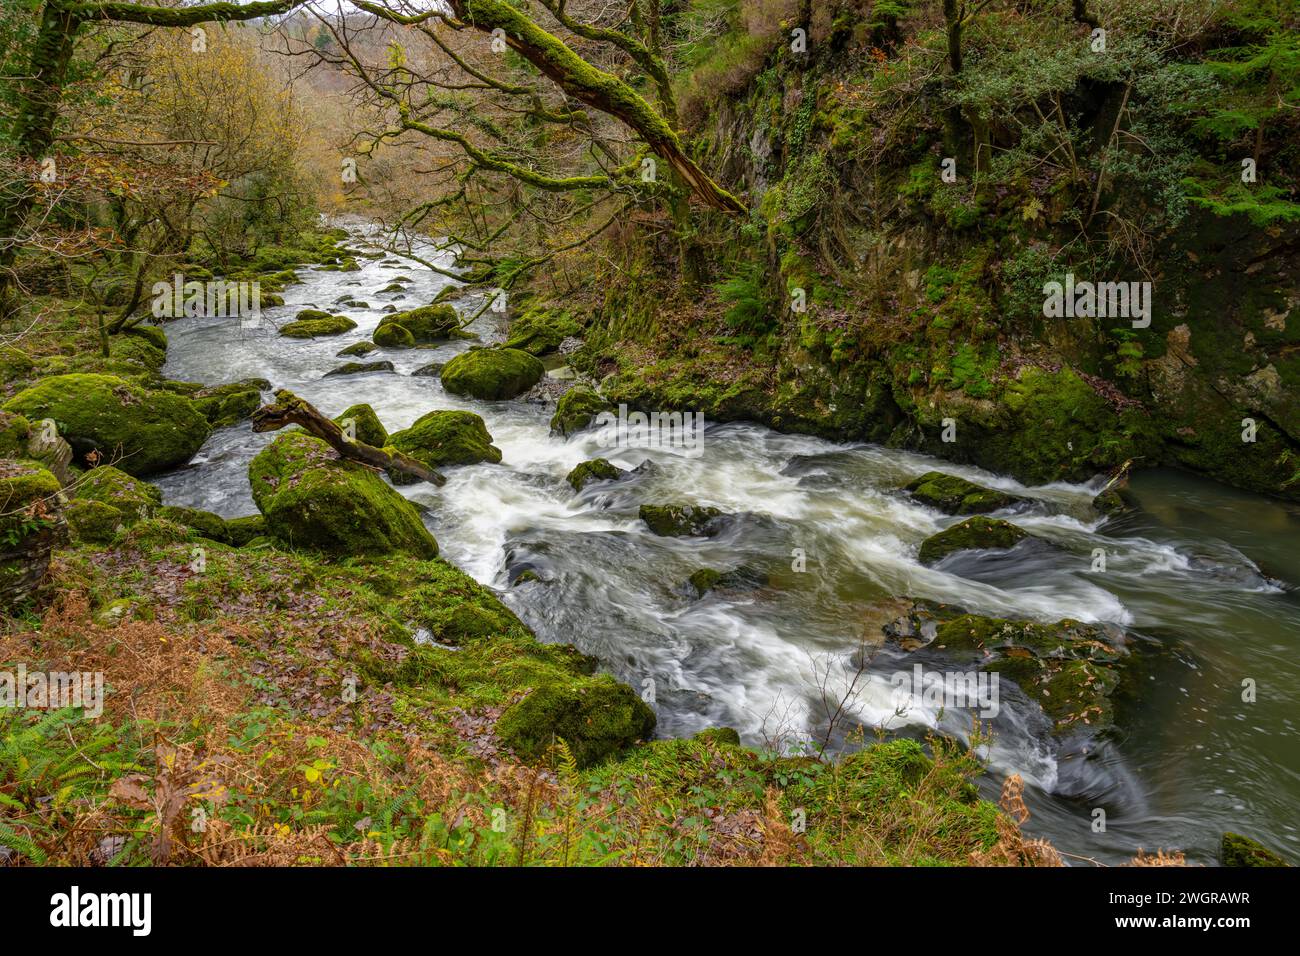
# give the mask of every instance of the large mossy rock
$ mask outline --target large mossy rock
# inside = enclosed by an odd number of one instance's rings
[[[525,351],[532,355],[539,356],[554,352],[565,338],[577,335],[582,329],[567,311],[559,309],[537,309],[524,312],[511,323],[506,347]]]
[[[430,344],[445,339],[468,337],[460,329],[460,316],[450,304],[435,304],[387,315],[380,322],[376,331],[390,325],[400,325],[409,332],[414,342],[418,344]]]
[[[371,405],[367,403],[360,403],[351,406],[332,420],[341,426],[348,420],[353,421],[353,434],[357,441],[382,449],[389,441],[388,433]]]
[[[1004,520],[975,516],[950,527],[925,539],[920,546],[918,557],[922,564],[933,565],[952,553],[967,550],[984,550],[1009,549],[1030,535],[1019,527]]]
[[[551,431],[566,438],[590,426],[599,414],[612,408],[611,404],[588,386],[580,385],[567,390],[558,400],[556,410],[550,422]]]
[[[712,536],[717,530],[717,521],[724,515],[718,508],[687,505],[640,505],[639,516],[654,534],[661,536]]]
[[[1111,728],[1114,718],[1113,695],[1121,683],[1121,666],[1129,656],[1129,638],[1120,629],[1104,624],[1088,624],[1068,619],[1050,623],[992,618],[968,613],[957,607],[918,601],[882,629],[886,638],[906,651],[938,651],[955,665],[996,673],[1016,683],[1027,696],[1037,702],[1052,722],[1055,735],[1077,732],[1097,733]]]
[[[409,428],[390,434],[387,444],[432,468],[483,462],[498,463],[502,460],[502,451],[492,444],[492,438],[482,418],[471,412],[460,410],[441,410],[428,413],[418,419]]]
[[[502,742],[525,760],[542,759],[557,740],[564,740],[579,767],[591,766],[653,733],[656,721],[655,714],[628,686],[607,675],[539,686],[506,710],[497,722],[496,734]]]
[[[484,348],[470,350],[451,359],[441,370],[441,379],[444,389],[454,394],[466,395],[483,400],[503,400],[516,397],[536,385],[545,374],[545,368],[539,360],[523,351],[506,348]]]
[[[149,390],[114,376],[95,374],[66,374],[44,379],[5,402],[4,409],[33,421],[49,417],[80,458],[93,451],[133,475],[146,475],[184,464],[199,450],[211,430],[206,418],[190,398],[160,390]]]
[[[226,522],[219,515],[205,510],[181,506],[172,506],[164,505],[157,509],[156,517],[192,529],[200,536],[221,543],[230,543]]]
[[[1228,867],[1286,867],[1291,866],[1282,857],[1251,838],[1232,832],[1226,832],[1222,835],[1219,857],[1221,865]]]
[[[110,465],[101,465],[86,472],[71,490],[74,501],[95,501],[111,508],[118,514],[118,523],[128,526],[140,520],[150,517],[162,504],[162,491],[155,486]]]
[[[931,470],[906,484],[905,488],[915,500],[949,514],[958,515],[981,514],[1012,506],[1025,501],[1026,499],[984,487],[957,476]]]
[[[253,459],[248,470],[254,502],[265,517],[267,532],[291,546],[340,555],[379,555],[398,552],[424,558],[436,556],[438,548],[433,537],[424,526],[416,509],[372,470],[354,462],[342,460],[325,442],[303,433],[290,433],[279,436]]]
[[[200,388],[189,395],[196,406],[205,416],[213,428],[229,427],[247,419],[261,406],[262,392],[270,389],[270,383],[263,379],[248,379],[224,385]]]
[[[312,338],[338,335],[356,328],[357,322],[344,315],[326,315],[322,318],[299,319],[280,327],[279,332],[281,337],[302,338]]]
[[[8,611],[32,595],[44,579],[54,547],[67,540],[67,526],[63,511],[64,502],[59,481],[51,472],[33,463],[0,459],[0,611]]]
[[[416,344],[413,334],[402,325],[394,323],[380,326],[375,330],[372,337],[375,345],[390,348],[413,348]]]
[[[582,462],[571,471],[565,478],[575,491],[581,492],[586,485],[592,481],[617,480],[625,473],[603,457]]]

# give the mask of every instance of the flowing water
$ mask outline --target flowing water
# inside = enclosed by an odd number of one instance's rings
[[[265,312],[261,329],[240,329],[237,319],[191,318],[169,325],[168,377],[214,384],[256,376],[290,389],[332,416],[358,401],[370,403],[391,432],[433,409],[465,408],[482,415],[504,461],[449,469],[445,487],[407,486],[401,492],[429,509],[425,518],[447,558],[499,594],[544,640],[572,642],[637,689],[653,688],[660,735],[683,736],[708,726],[732,725],[749,745],[824,733],[828,718],[821,685],[841,692],[851,679],[860,642],[901,595],[937,600],[996,616],[1112,623],[1131,631],[1148,649],[1139,692],[1122,708],[1116,740],[1086,745],[1054,743],[1041,713],[1005,681],[981,790],[994,799],[1005,774],[1021,773],[1032,815],[1026,829],[1074,855],[1106,862],[1125,861],[1138,846],[1183,848],[1194,862],[1213,863],[1220,833],[1239,830],[1299,860],[1300,748],[1294,722],[1300,713],[1300,509],[1170,471],[1139,474],[1131,485],[1142,509],[1115,521],[1100,521],[1088,505],[1097,487],[1063,484],[1027,488],[1010,479],[903,451],[781,434],[753,424],[708,425],[699,458],[649,448],[602,448],[591,431],[565,440],[549,435],[550,405],[529,401],[481,402],[445,394],[437,378],[409,373],[469,348],[465,341],[417,350],[375,350],[363,361],[391,360],[397,372],[325,377],[343,346],[368,338],[390,302],[404,309],[427,303],[449,280],[415,264],[384,257],[353,273],[301,269],[304,281],[285,290],[286,306]],[[1041,505],[1015,521],[1058,547],[1023,546],[1006,553],[958,556],[932,569],[915,560],[920,541],[956,520],[906,500],[895,489],[932,467],[1036,499]],[[216,432],[190,465],[159,480],[167,503],[201,507],[229,517],[255,513],[245,472],[249,461],[274,435],[254,435],[246,423]],[[944,712],[915,703],[900,715],[889,676],[912,663],[887,646],[876,651],[849,719],[837,728],[834,745],[853,724],[920,736],[932,727],[965,738],[971,713]],[[714,506],[733,516],[713,538],[657,538],[636,517],[639,504],[678,501]],[[342,336],[306,341],[278,337],[275,328],[309,305],[350,315],[360,327]],[[694,597],[684,582],[698,568],[732,569],[745,564],[769,574],[768,587]],[[639,472],[619,482],[596,483],[576,495],[563,478],[572,467],[597,455]],[[500,336],[499,318],[489,311],[471,327],[487,341]],[[522,568],[533,568],[542,580],[508,586]],[[345,294],[370,304],[367,310],[332,305]],[[409,277],[404,293],[379,293],[397,276]],[[1094,808],[1105,809],[1106,831],[1095,833]],[[1247,679],[1256,685],[1255,702],[1242,701]],[[1106,570],[1094,570],[1098,548],[1105,550]]]

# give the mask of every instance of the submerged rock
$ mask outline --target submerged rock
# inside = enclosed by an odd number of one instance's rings
[[[1290,867],[1289,863],[1282,857],[1251,838],[1232,832],[1225,832],[1222,836],[1218,861],[1225,867]]]
[[[959,477],[931,470],[903,486],[915,500],[949,514],[958,515],[981,514],[1023,503],[1028,499],[984,487]]]
[[[590,426],[599,413],[611,409],[611,405],[590,387],[582,385],[568,389],[558,400],[555,412],[550,422],[551,431],[566,438]]]
[[[580,463],[565,478],[574,489],[580,492],[589,482],[604,480],[616,480],[626,473],[603,458],[597,458]]]
[[[389,435],[388,444],[432,468],[454,465],[474,464],[479,462],[500,463],[502,456],[501,450],[492,444],[492,438],[482,418],[472,412],[460,410],[441,410],[428,413],[417,420],[408,428]],[[402,479],[395,477],[400,484]]]
[[[388,433],[373,408],[367,403],[360,403],[351,406],[332,420],[341,426],[348,420],[353,421],[353,433],[357,441],[382,449],[388,443]]]
[[[933,565],[952,553],[965,550],[979,550],[1010,549],[1030,535],[1009,521],[976,516],[952,526],[925,539],[920,546],[918,558],[922,564]]]
[[[711,536],[717,532],[718,519],[725,517],[718,508],[687,505],[643,505],[639,508],[639,516],[647,525],[654,534],[661,536]]]
[[[280,435],[251,461],[248,474],[254,501],[266,520],[267,532],[291,546],[344,555],[370,555],[400,552],[423,558],[437,556],[436,541],[423,524],[417,510],[375,472],[357,463],[340,459],[325,442],[300,432]]]
[[[769,575],[761,570],[747,565],[743,565],[730,570],[722,571],[709,568],[703,568],[696,571],[689,578],[687,584],[698,598],[713,590],[754,590],[766,587],[769,583]]]
[[[211,429],[206,418],[190,398],[162,390],[150,390],[114,376],[97,374],[67,374],[46,378],[19,393],[3,405],[5,411],[22,415],[30,421],[48,418],[55,421],[59,431],[82,460],[92,451],[133,475],[144,475],[181,465],[190,460],[206,439]]]
[[[503,400],[516,397],[536,385],[545,374],[545,368],[539,360],[525,352],[507,348],[475,348],[456,356],[445,364],[441,372],[441,381],[446,391],[459,395],[466,395],[483,400]]]
[[[496,733],[501,742],[526,761],[542,758],[557,740],[564,740],[579,767],[591,766],[631,744],[650,736],[656,724],[655,713],[628,687],[606,674],[562,683],[549,683],[536,687],[526,697],[508,707],[496,724]]]

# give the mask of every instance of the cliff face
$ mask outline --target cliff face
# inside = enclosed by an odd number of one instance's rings
[[[1300,500],[1300,205],[1298,121],[1283,115],[1244,144],[1204,131],[1220,112],[1244,109],[1253,92],[1214,80],[1204,51],[1255,40],[1214,21],[1178,55],[1156,47],[1140,24],[1112,34],[1108,61],[1090,53],[1086,27],[1007,13],[974,37],[966,71],[955,80],[918,50],[941,56],[942,27],[920,15],[892,23],[892,43],[868,17],[836,16],[814,27],[809,54],[800,56],[779,44],[740,95],[718,100],[699,131],[707,166],[748,196],[755,213],[745,227],[711,219],[703,224],[715,286],[685,291],[666,278],[613,281],[589,335],[588,370],[605,375],[608,397],[654,407],[696,407],[715,419],[753,418],[781,429],[919,448],[1037,482],[1083,479],[1131,460],[1189,468],[1241,487]],[[1253,153],[1259,179],[1242,183],[1240,150]],[[1026,60],[1036,62],[1046,78],[1021,76]],[[1100,283],[1118,284],[1091,301],[1085,292]]]

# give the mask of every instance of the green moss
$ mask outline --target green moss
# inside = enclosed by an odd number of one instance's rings
[[[411,348],[415,346],[415,339],[411,332],[402,325],[394,323],[377,327],[372,337],[375,345],[390,348]]]
[[[126,330],[124,334],[140,338],[149,343],[153,348],[165,353],[168,346],[167,336],[162,328],[150,325],[136,325]]]
[[[505,344],[507,348],[518,349],[536,356],[544,355],[554,351],[566,337],[578,335],[582,329],[568,311],[560,309],[537,309],[524,312],[511,323],[509,336]]]
[[[264,380],[248,380],[220,386],[199,389],[191,394],[196,407],[203,413],[213,428],[229,427],[247,419],[261,406],[261,394],[263,389],[269,388],[269,383]]]
[[[536,760],[544,756],[556,740],[563,739],[579,766],[584,767],[600,762],[625,747],[652,734],[656,722],[654,712],[628,687],[605,674],[583,680],[541,685],[505,711],[496,726],[497,737],[523,759]]]
[[[93,374],[70,374],[46,378],[10,399],[3,408],[33,420],[51,418],[80,457],[93,450],[132,474],[143,475],[183,464],[192,457],[209,435],[209,423],[190,399],[163,391],[150,391],[113,376]]]
[[[74,499],[99,502],[114,509],[118,513],[120,523],[128,525],[150,516],[161,506],[162,494],[160,489],[113,466],[102,465],[88,471],[78,479],[72,490]]]
[[[65,509],[65,516],[75,541],[86,543],[106,543],[112,541],[122,523],[122,514],[115,508],[98,500],[88,499],[73,499]]]
[[[390,442],[388,433],[373,408],[367,402],[350,406],[332,420],[341,425],[350,418],[354,424],[354,434],[358,441],[381,449]]]
[[[242,547],[253,540],[266,534],[266,524],[265,519],[261,514],[231,519],[227,519],[225,523],[227,540],[230,545],[237,547]]]
[[[27,418],[21,415],[0,410],[0,458],[7,458],[12,459],[26,456],[31,428],[30,423]]]
[[[918,557],[922,564],[932,565],[955,551],[972,550],[1009,549],[1028,536],[1026,532],[1007,521],[976,516],[948,528],[925,539],[920,546]]]
[[[1231,832],[1225,832],[1222,837],[1219,856],[1221,864],[1226,867],[1286,867],[1290,866],[1281,856],[1268,849],[1253,839]]]
[[[985,513],[1008,507],[1024,499],[978,485],[960,477],[934,471],[925,473],[904,486],[915,500],[949,514],[964,515]]]
[[[349,356],[362,357],[374,350],[377,346],[374,342],[361,341],[346,347],[338,352],[336,357],[344,357]]]
[[[377,326],[375,341],[381,344],[378,334],[379,329],[393,325],[400,325],[408,331],[416,344],[427,344],[451,338],[464,337],[459,328],[460,318],[454,307],[448,304],[434,304],[385,316]]]
[[[388,444],[433,468],[482,462],[499,463],[502,457],[500,449],[491,444],[492,438],[481,417],[471,412],[460,410],[438,410],[423,415],[407,429],[389,435]]]
[[[620,477],[623,472],[604,458],[598,458],[579,463],[565,478],[574,489],[580,492],[590,481],[609,480],[614,480]]]
[[[225,520],[212,512],[186,507],[165,505],[157,509],[155,516],[192,529],[204,538],[224,543],[230,543]]]
[[[371,470],[354,462],[341,460],[324,442],[299,432],[281,435],[254,458],[249,467],[249,480],[255,502],[265,517],[268,532],[291,546],[342,555],[404,553],[429,558],[437,554],[437,544],[424,526],[416,509]]]
[[[741,746],[741,740],[739,734],[735,729],[728,727],[711,727],[696,733],[692,738],[694,740],[713,744],[717,746]]]
[[[470,349],[446,363],[440,373],[443,387],[452,394],[467,395],[483,400],[502,400],[516,397],[536,385],[545,376],[545,368],[537,358],[517,349],[503,348]]]
[[[4,461],[0,463],[0,546],[16,544],[37,528],[48,526],[49,520],[43,515],[55,513],[59,507],[58,499],[61,487],[56,477],[45,469],[31,463]]]
[[[341,315],[327,316],[323,318],[300,319],[280,327],[279,334],[284,337],[301,338],[323,337],[341,334],[356,328],[357,323],[346,316]]]
[[[722,512],[718,508],[687,505],[654,505],[642,504],[639,510],[639,516],[647,525],[654,534],[661,536],[709,536],[716,532],[716,519],[722,517]]]
[[[552,433],[567,437],[590,426],[598,414],[611,408],[611,405],[590,387],[580,385],[569,389],[560,398],[550,424]]]

